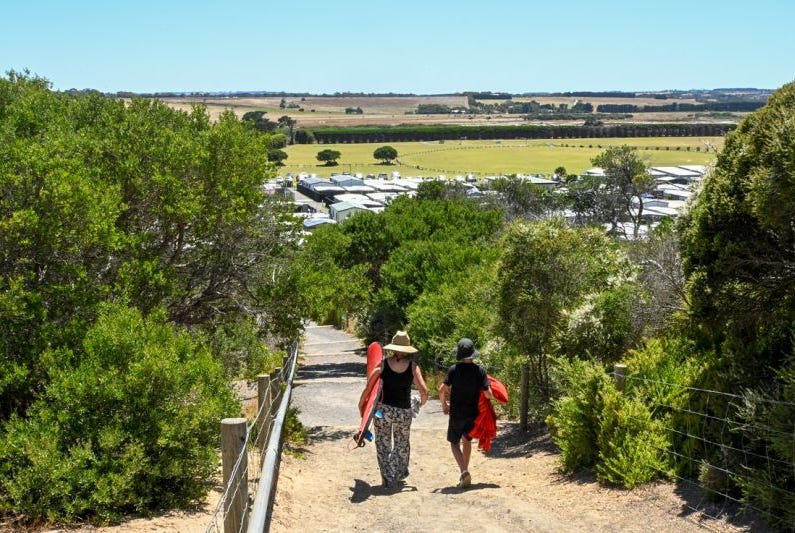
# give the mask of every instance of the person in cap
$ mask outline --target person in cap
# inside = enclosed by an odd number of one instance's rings
[[[444,414],[449,415],[447,437],[452,452],[460,471],[458,487],[465,488],[471,484],[471,475],[469,471],[472,443],[469,434],[479,413],[478,407],[481,390],[489,400],[493,397],[485,368],[473,360],[479,357],[479,352],[475,349],[473,341],[467,338],[460,338],[455,353],[457,362],[450,367],[443,382],[439,388],[439,397]]]
[[[412,419],[411,398],[411,387],[413,383],[420,393],[420,406],[424,406],[428,396],[428,390],[418,364],[410,357],[419,351],[412,346],[409,335],[404,331],[398,331],[393,337],[391,343],[384,346],[385,359],[370,375],[359,402],[360,413],[372,388],[376,384],[378,379],[382,379],[382,395],[378,407],[382,416],[374,419],[375,438],[377,458],[383,487],[393,487],[409,475],[410,443],[410,431]]]

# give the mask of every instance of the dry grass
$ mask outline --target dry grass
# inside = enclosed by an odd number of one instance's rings
[[[418,104],[438,104],[452,107],[467,106],[467,98],[463,96],[326,96],[284,97],[286,106],[299,106],[280,108],[282,97],[184,97],[162,98],[166,103],[177,109],[186,110],[197,104],[205,105],[212,119],[216,120],[224,110],[231,109],[240,117],[248,111],[265,111],[272,120],[285,115],[295,119],[298,127],[382,125],[386,126],[430,124],[437,125],[501,125],[540,124],[544,121],[527,121],[517,114],[471,115],[414,115]],[[540,103],[566,103],[571,106],[577,101],[589,102],[596,106],[602,103],[625,104],[663,104],[677,102],[695,103],[695,100],[680,99],[658,100],[651,98],[605,98],[547,97],[518,97],[514,101],[526,101],[535,100]],[[634,122],[737,122],[734,118],[724,119],[684,112],[678,113],[668,112],[664,113],[636,113],[631,119],[618,119],[609,123]],[[568,120],[547,122],[562,125],[581,125],[583,120]],[[363,109],[363,114],[345,114],[347,107]],[[734,116],[738,118],[743,115],[738,113]]]

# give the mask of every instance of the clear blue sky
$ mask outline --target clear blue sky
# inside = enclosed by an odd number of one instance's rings
[[[473,2],[466,0],[215,0],[1,0],[0,70],[28,70],[50,80],[55,89],[88,88],[111,92],[195,91],[390,92],[433,94],[471,90],[520,92],[590,90],[652,90],[732,87],[776,88],[795,79],[795,3],[787,0],[674,0],[653,2],[621,0],[502,0]]]

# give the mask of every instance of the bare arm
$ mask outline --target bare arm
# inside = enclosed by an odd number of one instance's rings
[[[372,372],[368,378],[366,385],[362,393],[358,404],[360,415],[363,415],[366,402],[367,398],[375,384],[380,376],[382,369],[379,364]]]
[[[424,406],[427,401],[428,397],[428,389],[423,377],[419,365],[414,364],[414,383],[418,390],[420,394],[420,405]]]
[[[487,389],[483,390],[483,393],[486,398],[490,400],[493,399],[493,395],[490,385]]]
[[[442,406],[443,413],[447,415],[450,411],[450,406],[447,400],[448,395],[449,397],[450,387],[442,382],[439,387],[438,391],[439,395],[439,399]]]

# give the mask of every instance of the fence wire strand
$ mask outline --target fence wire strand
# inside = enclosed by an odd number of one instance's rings
[[[756,444],[748,442],[746,432],[750,430],[759,432],[766,436],[775,435],[789,437],[793,443],[790,457],[795,457],[795,403],[758,397],[754,400],[772,406],[793,409],[793,431],[786,431],[757,422],[735,420],[731,415],[748,399],[743,395],[703,389],[623,374],[627,384],[633,381],[657,385],[688,393],[686,406],[669,405],[643,397],[637,398],[655,412],[684,414],[685,428],[679,429],[663,424],[661,428],[672,435],[698,442],[706,457],[710,451],[720,454],[730,451],[743,460],[739,463],[720,465],[668,448],[650,445],[662,453],[686,463],[688,472],[699,471],[705,468],[736,482],[740,480],[750,484],[761,482],[760,478],[752,476],[753,467],[748,464],[750,459],[756,459],[758,463],[767,464],[764,472],[768,474],[764,488],[778,498],[789,498],[795,500],[795,492],[785,487],[776,485],[769,474],[774,465],[792,469],[792,474],[795,479],[795,462],[771,456],[770,443],[758,438]],[[683,505],[692,512],[710,519],[719,520],[739,511],[751,511],[787,528],[795,529],[795,524],[787,524],[786,518],[754,504],[746,498],[733,495],[729,491],[706,485],[700,478],[690,479],[677,473],[659,469],[664,477],[673,476],[678,482],[699,489],[702,498],[695,504],[686,501]],[[695,395],[703,395],[703,411],[693,408]],[[715,500],[719,498],[723,502],[717,513],[708,508],[719,506]],[[729,437],[740,435],[740,445]],[[630,416],[632,420],[643,423],[642,419]],[[632,398],[631,389],[625,392],[628,398]],[[758,449],[763,442],[763,451]]]
[[[276,414],[284,397],[284,383],[290,378],[288,369],[293,367],[295,358],[297,358],[297,343],[293,343],[283,368],[268,381],[268,393],[265,397],[271,400],[261,402],[254,418],[247,424],[245,441],[231,474],[205,532],[210,533],[226,533],[225,524],[231,504],[243,494],[245,499],[244,510],[237,533],[245,531],[254,496],[263,473],[264,449],[270,436],[274,430]],[[245,485],[241,480],[246,479]]]

